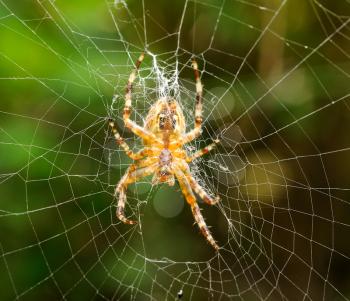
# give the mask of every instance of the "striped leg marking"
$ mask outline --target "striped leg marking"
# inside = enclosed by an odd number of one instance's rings
[[[213,238],[208,228],[200,211],[200,209],[197,203],[196,202],[191,205],[191,207],[192,213],[196,222],[197,223],[202,234],[207,240],[214,248],[217,252],[219,249],[219,247]]]
[[[135,160],[139,160],[143,158],[144,156],[143,151],[141,151],[137,153],[135,153],[131,150],[130,149],[128,145],[120,135],[115,126],[115,124],[113,120],[109,120],[109,125],[112,129],[113,134],[117,143],[122,147],[125,152],[131,159]]]
[[[201,232],[209,243],[213,246],[215,250],[218,250],[219,248],[212,236],[207,226],[201,213],[197,203],[189,182],[185,175],[182,171],[178,170],[176,172],[176,176],[180,185],[180,187],[187,201],[191,207],[192,212],[195,220]]]
[[[196,83],[196,94],[195,113],[195,128],[200,128],[202,123],[202,99],[203,87],[200,79],[200,75],[198,70],[198,66],[197,62],[193,59],[192,64],[192,66],[194,70],[195,79]]]
[[[193,58],[192,63],[192,67],[193,67],[196,84],[196,91],[195,112],[195,124],[194,129],[187,133],[184,138],[183,140],[183,144],[187,143],[193,140],[198,137],[201,133],[202,129],[202,102],[203,86],[200,79],[200,74],[198,70],[198,66],[197,62]]]
[[[126,194],[124,189],[121,189],[119,193],[119,198],[116,212],[116,216],[117,216],[119,220],[126,224],[132,225],[137,223],[136,221],[130,220],[125,217],[125,212]]]
[[[205,191],[191,175],[187,175],[188,178],[190,182],[190,184],[192,188],[201,198],[205,202],[210,205],[215,205],[220,199],[219,195],[214,198],[210,197]]]
[[[195,193],[199,195],[203,201],[210,205],[216,204],[220,199],[219,195],[214,198],[210,197],[205,191],[199,184],[191,174],[188,164],[187,164],[183,161],[178,163],[178,165],[181,169],[184,175],[187,179],[191,187],[195,192]]]
[[[189,163],[198,158],[206,154],[210,151],[213,150],[220,141],[217,139],[213,141],[215,142],[213,143],[212,143],[202,149],[197,151],[191,156],[186,158],[186,162]]]
[[[142,168],[136,169],[135,165],[130,166],[125,174],[120,181],[115,191],[115,195],[119,194],[119,198],[117,206],[116,214],[119,220],[126,224],[136,224],[137,222],[126,218],[124,213],[125,209],[126,197],[126,190],[128,185],[136,181],[141,178],[149,175],[155,172],[156,167],[153,163],[153,165]]]
[[[125,104],[123,117],[125,121],[126,120],[129,119],[131,112],[131,105],[132,93],[133,83],[136,77],[136,75],[141,64],[144,58],[144,53],[142,53],[136,62],[136,66],[135,68],[130,75],[127,84],[125,98]]]
[[[126,127],[130,129],[134,134],[140,137],[145,140],[148,140],[152,142],[152,144],[155,144],[162,145],[162,142],[152,133],[151,133],[142,127],[136,124],[136,123],[129,119],[125,120],[124,119]]]
[[[123,114],[123,119],[126,127],[128,128],[135,134],[143,139],[148,140],[156,140],[156,139],[155,135],[149,132],[142,127],[138,125],[130,119],[131,112],[132,96],[133,83],[135,79],[140,66],[144,58],[144,53],[142,53],[136,62],[135,67],[135,68],[130,75],[127,83],[125,95],[125,104]]]

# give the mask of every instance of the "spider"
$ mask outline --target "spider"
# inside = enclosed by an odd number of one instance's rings
[[[136,224],[136,222],[126,218],[124,212],[126,200],[126,191],[128,185],[137,181],[143,177],[153,174],[152,184],[166,183],[170,186],[174,186],[176,178],[187,202],[190,206],[195,220],[201,232],[210,244],[218,251],[219,247],[213,238],[205,222],[195,198],[194,192],[202,198],[208,205],[213,205],[219,201],[219,197],[211,198],[197,182],[192,175],[188,164],[197,158],[207,153],[215,147],[219,140],[214,140],[214,142],[200,150],[196,151],[192,156],[188,156],[183,146],[196,138],[201,134],[202,118],[202,86],[197,62],[193,59],[192,64],[194,72],[196,84],[195,123],[194,128],[190,131],[186,133],[186,124],[184,115],[177,101],[171,97],[164,97],[159,99],[151,106],[145,120],[144,127],[140,126],[130,119],[131,109],[133,83],[141,63],[144,58],[144,54],[141,54],[136,63],[136,67],[130,75],[126,86],[125,103],[123,114],[123,119],[126,127],[142,139],[144,148],[135,153],[130,148],[118,132],[114,122],[110,118],[109,123],[117,143],[119,144],[130,158],[135,162],[129,166],[126,172],[117,185],[115,192],[115,196],[119,196],[116,213],[117,217],[125,224]]]

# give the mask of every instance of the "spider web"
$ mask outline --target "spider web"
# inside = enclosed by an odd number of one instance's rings
[[[2,98],[0,108],[1,190],[0,211],[0,259],[1,299],[139,300],[350,300],[349,188],[349,57],[350,8],[348,1],[266,1],[260,0],[208,1],[59,1],[0,1],[0,83]],[[126,82],[138,56],[145,51],[146,55],[134,86],[132,118],[141,124],[154,101],[161,96],[172,95],[178,100],[185,114],[188,130],[194,127],[195,84],[191,62],[192,56],[197,59],[204,88],[203,135],[185,148],[189,154],[219,138],[221,142],[217,149],[191,163],[191,172],[209,195],[220,195],[220,203],[212,207],[198,200],[205,219],[220,247],[217,254],[193,225],[193,218],[178,186],[152,186],[149,177],[128,187],[126,215],[140,222],[134,226],[123,225],[116,217],[115,186],[131,162],[115,142],[108,127],[108,118],[114,118],[122,135],[135,151],[142,147],[138,139],[123,126],[122,115]]]

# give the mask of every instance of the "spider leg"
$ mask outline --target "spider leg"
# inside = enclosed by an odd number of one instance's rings
[[[190,171],[189,166],[184,162],[179,162],[179,166],[188,180],[192,189],[196,192],[195,193],[199,195],[204,202],[210,205],[216,204],[220,199],[219,195],[214,198],[208,195],[191,174]]]
[[[202,149],[197,151],[192,155],[191,156],[186,158],[186,162],[189,163],[198,158],[206,154],[217,146],[215,145],[218,144],[220,141],[217,139],[213,141],[215,142],[208,145]]]
[[[180,187],[184,195],[187,202],[190,206],[192,211],[193,216],[200,230],[203,235],[207,240],[214,248],[216,250],[220,249],[219,248],[219,247],[213,238],[208,228],[200,211],[200,209],[197,203],[189,182],[187,178],[183,172],[179,169],[175,169],[175,174],[180,185]]]
[[[136,74],[144,58],[144,53],[142,53],[136,62],[136,67],[132,72],[129,77],[126,89],[125,100],[124,114],[123,115],[124,120],[125,120],[129,119],[131,112],[131,99],[133,83],[136,77]]]
[[[196,84],[196,93],[195,114],[195,125],[194,129],[187,133],[185,135],[183,139],[183,144],[187,143],[193,140],[201,134],[202,128],[202,102],[203,86],[200,79],[200,74],[198,70],[198,65],[195,59],[192,60],[192,65],[194,72]]]
[[[115,126],[115,124],[113,120],[109,120],[109,124],[111,128],[117,143],[122,147],[125,152],[131,159],[135,160],[139,160],[143,158],[145,154],[144,155],[145,150],[141,150],[140,152],[136,153],[133,152],[128,145],[120,135]]]
[[[205,192],[205,191],[199,184],[191,175],[187,175],[188,178],[191,186],[195,192],[199,195],[204,202],[210,205],[214,205],[221,200],[219,196],[216,196],[214,199]]]
[[[125,217],[125,213],[126,193],[127,186],[132,183],[143,177],[147,176],[155,172],[157,167],[155,163],[151,163],[151,165],[137,169],[136,165],[134,164],[129,167],[127,171],[118,184],[115,191],[115,195],[119,194],[119,198],[117,206],[116,215],[123,223],[128,224],[135,224],[138,222],[130,220]],[[149,162],[143,164],[145,165],[149,163]],[[145,162],[148,160],[144,161]]]
[[[157,140],[156,136],[134,122],[134,121],[130,120],[131,110],[132,93],[133,83],[136,77],[137,72],[144,58],[144,53],[142,53],[136,62],[136,66],[135,68],[130,75],[127,84],[125,98],[125,103],[123,115],[123,119],[126,127],[130,129],[134,134],[142,138],[142,139],[154,141]]]

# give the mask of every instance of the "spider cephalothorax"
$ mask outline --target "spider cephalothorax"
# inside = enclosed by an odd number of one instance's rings
[[[155,102],[152,106],[149,111],[146,118],[145,124],[145,128],[151,132],[153,132],[158,138],[163,139],[164,133],[168,133],[169,135],[176,136],[184,134],[186,126],[184,116],[182,111],[178,103],[175,99],[162,98]]]
[[[134,224],[137,222],[126,219],[124,212],[127,186],[143,177],[153,174],[153,184],[166,183],[171,186],[174,185],[176,178],[184,195],[186,200],[190,206],[194,217],[202,233],[213,247],[218,250],[218,246],[214,240],[205,223],[195,198],[194,192],[200,196],[205,202],[211,205],[215,204],[220,198],[211,198],[197,182],[190,172],[189,163],[213,149],[218,140],[213,143],[189,156],[183,148],[184,144],[188,143],[200,135],[201,131],[202,117],[202,85],[200,79],[197,63],[193,60],[192,65],[195,73],[196,87],[195,126],[190,132],[186,133],[186,122],[181,108],[178,103],[174,98],[166,97],[158,99],[151,107],[148,113],[143,128],[130,120],[131,106],[131,98],[132,86],[136,76],[136,73],[144,57],[143,53],[136,62],[136,69],[131,73],[127,84],[123,117],[126,127],[130,128],[133,133],[142,138],[143,142],[144,148],[137,153],[133,153],[118,132],[112,120],[110,122],[116,140],[134,162],[129,168],[118,184],[115,192],[119,197],[117,208],[117,217],[123,222],[129,224]]]

